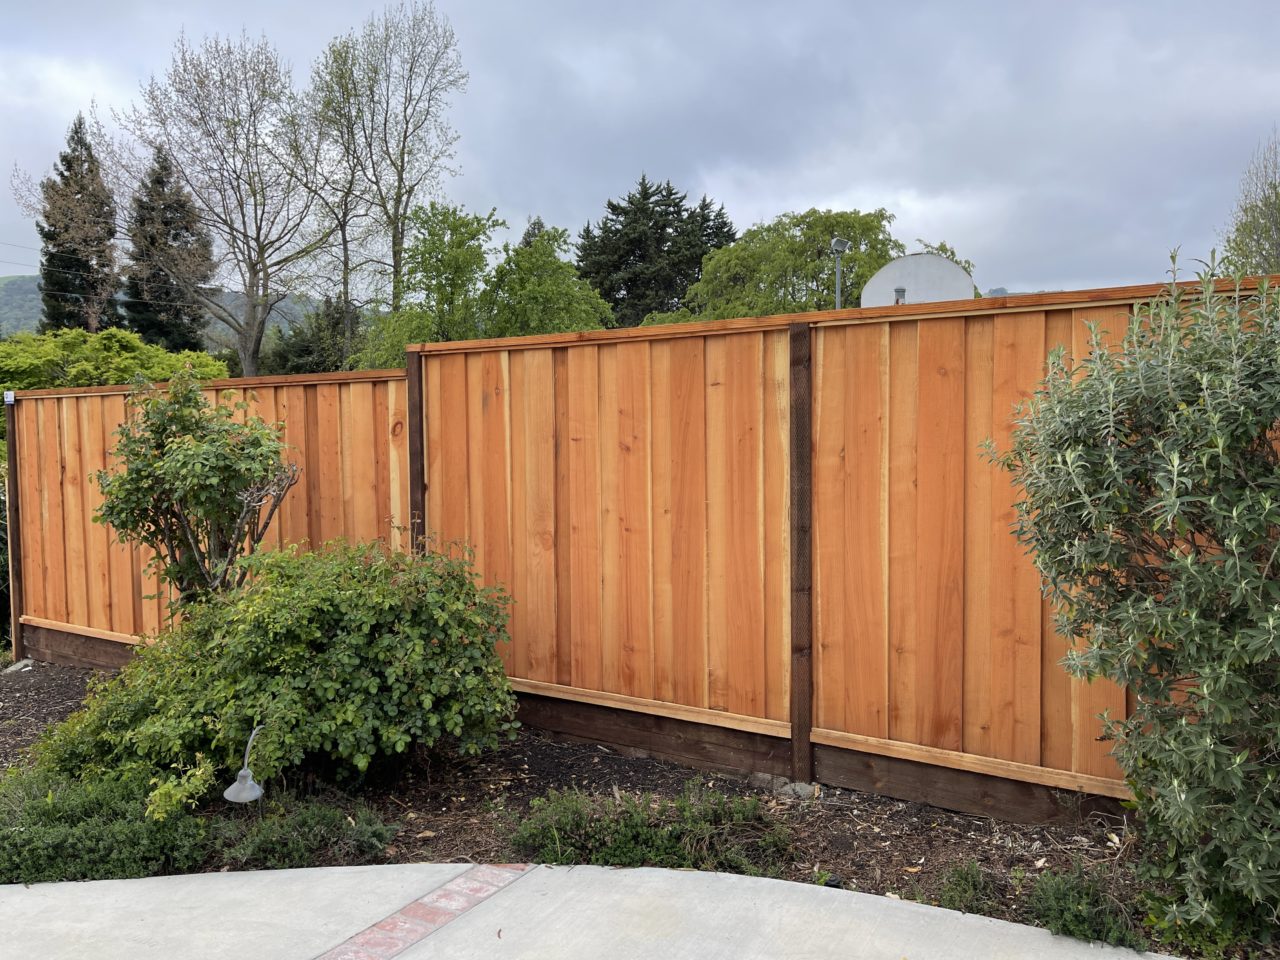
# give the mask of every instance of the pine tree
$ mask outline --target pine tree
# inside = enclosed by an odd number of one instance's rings
[[[120,323],[115,298],[118,282],[113,244],[115,236],[115,203],[103,181],[99,164],[92,148],[83,115],[78,114],[67,135],[67,149],[61,152],[53,174],[41,181],[42,213],[36,227],[42,240],[40,278],[43,313],[39,329],[83,328],[94,332]]]
[[[535,216],[529,219],[525,230],[518,244],[519,248],[527,248],[533,245],[537,238],[546,232],[547,228],[543,219],[539,216]]]
[[[703,257],[712,250],[734,241],[735,231],[723,209],[704,196],[696,205],[689,207],[686,194],[678,192],[669,181],[659,184],[642,175],[635,188],[621,200],[607,200],[605,216],[594,226],[588,222],[579,235],[577,265],[580,273],[613,308],[615,326],[636,327],[651,313],[677,309],[689,286],[700,278]]]
[[[177,284],[165,268],[181,263],[184,283],[205,284],[213,273],[210,237],[201,224],[193,199],[177,179],[169,156],[162,150],[156,150],[151,167],[134,197],[128,232],[130,243],[130,263],[126,269],[125,299],[122,308],[127,325],[147,341],[173,351],[203,349],[202,331],[208,322],[208,314],[194,302],[196,298]]]

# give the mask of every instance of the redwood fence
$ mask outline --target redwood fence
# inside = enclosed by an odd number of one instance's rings
[[[1076,682],[1059,665],[1067,646],[1055,632],[1035,569],[1011,534],[1014,490],[978,449],[985,438],[1006,442],[1013,406],[1035,389],[1054,346],[1079,357],[1088,347],[1088,324],[1118,337],[1134,304],[1164,289],[1144,286],[599,332],[411,346],[406,370],[243,380],[210,385],[211,395],[229,387],[268,420],[279,420],[303,478],[283,506],[273,542],[317,543],[337,537],[406,546],[423,536],[470,545],[484,579],[504,584],[513,597],[511,638],[500,652],[530,722],[696,762],[866,788],[957,807],[1039,819],[1053,812],[1048,787],[1116,797],[1128,795],[1100,734],[1099,712],[1124,713],[1126,692],[1108,682]],[[141,567],[145,558],[90,520],[99,496],[88,474],[108,466],[112,432],[125,416],[126,388],[22,392],[8,408],[15,651],[66,662],[118,664],[139,635],[160,629],[163,609]]]

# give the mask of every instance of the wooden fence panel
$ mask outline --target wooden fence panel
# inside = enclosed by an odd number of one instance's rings
[[[127,415],[127,387],[19,393],[15,420],[20,465],[13,488],[24,507],[14,549],[24,568],[21,621],[67,632],[92,631],[92,635],[130,642],[136,635],[157,633],[165,625],[170,594],[146,568],[151,553],[119,543],[113,530],[92,520],[101,501],[96,472],[114,469],[115,432]],[[288,459],[302,467],[302,479],[287,496],[266,543],[314,543],[337,536],[356,541],[380,540],[405,548],[408,513],[406,387],[402,371],[373,371],[365,373],[257,379],[210,385],[205,394],[220,403],[248,403],[239,419],[251,414],[282,424]]]
[[[486,581],[505,584],[513,594],[512,643],[502,656],[517,683],[555,685],[566,695],[668,705],[682,716],[711,716],[716,723],[763,722],[771,730],[786,730],[790,662],[788,498],[789,470],[788,348],[785,329],[675,339],[639,336],[622,342],[539,348],[516,342],[492,348],[428,351],[422,366],[426,429],[427,531],[443,541],[466,540]]]
[[[1161,292],[1143,287],[413,347],[411,385],[402,371],[236,381],[223,384],[261,416],[279,421],[302,480],[285,501],[271,543],[315,543],[337,536],[409,546],[410,503],[438,545],[471,551],[482,577],[511,591],[511,640],[500,653],[518,691],[740,731],[766,741],[792,734],[792,665],[797,663],[795,774],[817,743],[819,769],[834,769],[832,747],[878,755],[897,771],[903,761],[1123,796],[1096,714],[1126,710],[1126,693],[1112,684],[1074,681],[1059,665],[1068,645],[1057,635],[1033,565],[1010,534],[1015,489],[979,450],[982,441],[1009,442],[1012,409],[1034,389],[1055,346],[1078,358],[1090,348],[1090,325],[1115,343],[1135,302]],[[22,624],[125,644],[162,626],[165,608],[144,552],[123,546],[90,519],[99,496],[88,475],[110,465],[112,433],[126,413],[122,388],[19,394],[13,419],[17,458],[10,488],[22,502],[10,555],[21,567]],[[811,382],[811,449],[798,451],[791,440],[792,324],[813,353],[798,351],[799,385]],[[792,480],[811,493],[811,553],[792,557]],[[791,571],[812,564],[812,589],[796,606],[812,603],[812,623],[791,624]],[[806,740],[803,711],[812,694],[812,730]]]
[[[1005,448],[1011,436],[1013,410],[1042,380],[1048,353],[1059,344],[1076,356],[1089,349],[1086,323],[1100,323],[1111,341],[1122,335],[1129,304],[819,326],[816,332],[814,485],[816,674],[816,741],[909,758],[1011,772],[1040,768],[1113,781],[1120,776],[1095,716],[1104,709],[1123,715],[1125,692],[1109,682],[1086,684],[1068,677],[1060,664],[1067,645],[1056,635],[1033,562],[1011,534],[1016,492],[1008,476],[987,461],[979,446],[988,439]]]

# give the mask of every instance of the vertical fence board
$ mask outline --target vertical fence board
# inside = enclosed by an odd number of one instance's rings
[[[916,562],[917,528],[917,483],[918,321],[894,324],[890,329],[889,452],[889,500],[888,621],[890,644],[890,738],[924,745],[930,735],[923,721],[929,706],[919,701],[930,695],[916,686],[925,668],[917,661],[928,654],[920,648],[917,615],[919,609]]]
[[[916,530],[917,638],[918,655],[913,661],[917,716],[914,728],[921,743],[958,752],[962,745],[962,717],[964,630],[963,590],[964,578],[964,400],[965,318],[947,318],[919,323],[917,386],[917,526]]]
[[[705,379],[704,341],[700,338],[655,342],[651,347],[653,396],[652,427],[655,678],[655,697],[696,707],[706,707],[706,486]]]
[[[845,722],[844,678],[852,676],[845,668],[844,655],[848,634],[845,628],[845,560],[852,559],[845,548],[845,391],[849,381],[845,371],[847,328],[819,329],[814,334],[813,365],[813,468],[814,630],[814,722],[819,727],[844,731],[849,729]]]
[[[58,400],[58,423],[62,464],[62,496],[64,504],[63,525],[65,548],[65,582],[67,615],[73,623],[88,623],[88,578],[85,528],[86,524],[84,487],[87,481],[87,473],[83,463],[78,408],[81,401],[75,397]]]
[[[789,335],[785,330],[762,334],[763,389],[761,446],[763,461],[762,535],[764,588],[765,688],[763,716],[780,721],[788,720],[791,682],[791,524],[790,499],[790,354]]]
[[[31,613],[47,610],[45,590],[49,575],[45,549],[48,503],[43,488],[43,478],[40,467],[48,452],[39,446],[38,401],[28,401],[15,405],[15,420],[20,436],[18,451],[18,486],[21,505],[21,530],[19,543],[24,573],[23,580],[23,609]]]
[[[844,479],[842,515],[832,518],[833,527],[843,534],[844,573],[833,600],[844,604],[844,730],[870,736],[889,736],[889,642],[887,613],[888,579],[887,548],[888,468],[886,459],[889,371],[889,327],[878,324],[844,329],[843,365],[831,367],[832,373],[844,382]]]
[[[96,396],[77,401],[77,413],[83,454],[85,553],[89,626],[110,631],[112,619],[112,594],[110,572],[110,546],[108,527],[92,520],[102,501],[101,491],[96,480],[96,474],[106,466],[103,438],[103,405]]]
[[[513,556],[512,593],[521,600],[512,609],[513,661],[517,677],[547,682],[555,682],[557,599],[555,552],[555,415],[554,366],[551,351],[522,351],[511,355],[511,447]]]
[[[572,598],[571,635],[571,676],[573,687],[601,690],[603,681],[601,641],[601,514],[599,368],[598,347],[590,346],[570,351],[567,358],[568,396],[569,527],[570,575]]]
[[[1000,472],[992,487],[993,520],[990,527],[992,576],[991,633],[993,647],[999,654],[991,664],[992,702],[992,742],[996,757],[1031,764],[1039,763],[1040,737],[1040,658],[1042,602],[1039,577],[1030,558],[1012,534],[1018,492],[1007,474]],[[1042,376],[1044,360],[1044,314],[995,317],[993,329],[993,439],[998,449],[1008,449],[1012,435],[1012,419],[1016,406],[1027,399]]]
[[[1000,651],[995,648],[992,633],[992,492],[993,482],[998,482],[998,469],[980,454],[981,445],[993,437],[993,317],[979,316],[968,320],[965,341],[965,452],[964,661],[963,748],[968,753],[995,757],[991,688],[992,672],[999,666]]]

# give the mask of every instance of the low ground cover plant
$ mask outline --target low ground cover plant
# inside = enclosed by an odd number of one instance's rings
[[[43,771],[22,773],[15,770],[0,778],[0,884],[131,878],[219,869],[271,869],[378,862],[395,831],[361,802],[332,793],[320,798],[302,798],[285,793],[264,801],[261,811],[215,810],[198,813],[184,809],[162,819],[146,816],[148,783],[139,777],[74,779]]]
[[[1096,344],[1093,356],[1070,363],[1059,355],[1051,359],[1045,384],[1019,414],[1012,448],[998,457],[1024,491],[1015,530],[1032,553],[1057,608],[1059,629],[1074,645],[1067,666],[1080,678],[1109,677],[1133,690],[1132,715],[1108,718],[1117,757],[1136,796],[1149,882],[1171,891],[1152,917],[1170,937],[1189,927],[1220,927],[1261,934],[1280,921],[1280,607],[1280,290],[1214,292],[1210,271],[1196,292],[1176,288],[1137,311],[1120,345]]]
[[[545,797],[534,800],[529,814],[513,832],[513,845],[521,854],[537,862],[635,867],[643,866],[721,871],[754,875],[775,875],[791,844],[788,832],[756,798],[736,798],[702,788],[693,780],[675,800],[619,794],[611,798],[592,797],[577,791],[552,791]]]
[[[1028,907],[1035,922],[1054,933],[1088,941],[1097,941],[1144,950],[1148,945],[1139,923],[1135,922],[1129,906],[1119,901],[1110,888],[1108,872],[1100,868],[1089,869],[1077,863],[1068,871],[1047,870],[1036,878],[1029,892]]]

